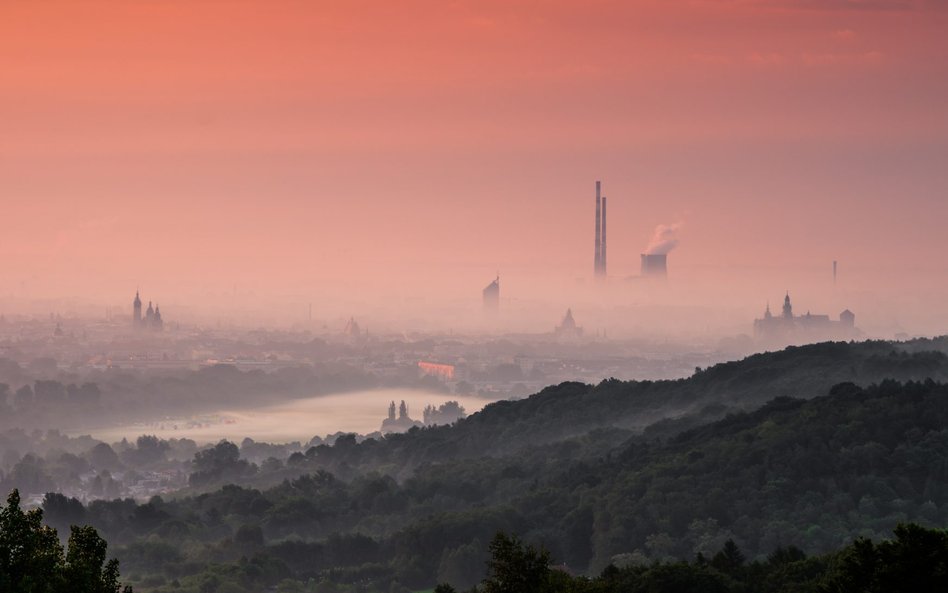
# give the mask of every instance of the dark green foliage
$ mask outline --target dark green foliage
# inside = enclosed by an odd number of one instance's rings
[[[52,593],[59,590],[62,584],[63,570],[63,551],[55,530],[42,524],[42,511],[35,509],[24,513],[21,509],[19,493],[15,490],[8,496],[6,508],[0,508],[0,591],[15,593]]]
[[[63,578],[65,585],[61,591],[72,593],[116,593],[120,592],[118,561],[114,559],[106,561],[107,545],[98,535],[94,528],[88,526],[80,527],[73,526],[70,535],[63,570]]]
[[[46,523],[55,529],[64,531],[72,525],[81,524],[85,521],[86,510],[80,501],[74,498],[68,498],[62,494],[54,493],[47,493],[44,498],[42,508]]]
[[[906,593],[922,591],[948,591],[948,531],[924,529],[916,524],[898,525],[895,531],[896,539],[876,544],[866,539],[859,539],[838,554],[834,568],[821,590],[829,593]]]
[[[20,507],[19,493],[14,490],[8,498],[6,507],[0,507],[0,591],[7,593],[116,593],[120,591],[118,564],[116,560],[106,560],[107,544],[92,527],[72,527],[65,554],[55,530],[42,524],[42,511],[38,509],[23,512]],[[130,593],[132,589],[125,587],[125,592]]]
[[[712,559],[710,565],[720,572],[735,578],[740,577],[744,569],[745,557],[733,540],[728,539],[725,543],[724,547]]]
[[[916,525],[900,525],[895,532],[897,539],[876,544],[869,540],[859,539],[841,551],[820,559],[806,559],[799,550],[783,549],[774,552],[768,561],[748,564],[734,542],[729,539],[709,564],[700,558],[694,562],[658,562],[648,565],[633,565],[620,569],[610,564],[596,580],[572,576],[549,568],[549,558],[513,538],[500,533],[491,543],[491,575],[480,590],[486,593],[548,592],[555,593],[777,593],[807,592],[820,593],[904,593],[948,590],[948,531],[925,529]]]
[[[252,472],[254,468],[246,460],[240,459],[240,453],[238,447],[229,441],[223,440],[214,447],[195,453],[193,465],[194,470],[189,479],[192,486],[201,486],[226,480],[235,481]]]
[[[488,565],[488,574],[482,585],[483,593],[542,593],[551,590],[550,578],[550,555],[548,551],[523,544],[516,536],[509,536],[500,531],[492,540],[489,547],[491,556]]]
[[[728,593],[742,590],[722,574],[707,566],[694,565],[683,562],[678,563],[658,564],[645,568],[633,568],[617,571],[614,575],[605,576],[597,583],[574,585],[572,591],[582,591],[587,590],[605,593],[696,593]]]

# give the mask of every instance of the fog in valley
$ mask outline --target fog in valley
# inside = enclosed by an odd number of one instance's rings
[[[0,593],[890,593],[948,590],[948,11],[945,0],[451,1],[160,0],[0,0]]]
[[[194,440],[199,445],[214,444],[222,440],[239,442],[245,438],[273,443],[306,442],[314,437],[342,433],[354,433],[362,435],[378,432],[392,402],[398,405],[405,401],[410,418],[413,410],[420,421],[425,406],[442,406],[447,398],[458,403],[467,413],[475,413],[492,400],[487,398],[452,396],[419,390],[393,389],[380,389],[297,399],[287,403],[251,409],[227,409],[194,417],[166,418],[157,421],[91,430],[91,437],[107,442],[115,442],[125,439],[133,441],[144,433],[164,439],[174,438]]]

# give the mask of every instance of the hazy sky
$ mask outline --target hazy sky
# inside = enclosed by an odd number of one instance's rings
[[[594,181],[600,178],[609,201],[609,265],[614,276],[637,274],[639,255],[657,224],[681,223],[681,245],[669,256],[673,275],[717,275],[731,285],[747,285],[751,303],[779,296],[793,278],[827,273],[834,258],[861,280],[860,290],[943,291],[948,281],[948,3],[940,0],[345,1],[213,0],[0,0],[0,284],[0,293],[67,294],[114,300],[138,286],[179,301],[234,287],[261,295],[414,295],[423,293],[477,296],[497,270],[516,287],[517,277],[589,278],[592,269]]]

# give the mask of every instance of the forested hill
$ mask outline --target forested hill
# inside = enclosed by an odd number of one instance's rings
[[[260,590],[282,579],[356,585],[371,591],[391,591],[393,582],[412,589],[426,588],[441,580],[466,589],[484,576],[485,544],[498,529],[519,534],[532,543],[543,544],[572,571],[597,573],[610,563],[644,564],[663,559],[714,555],[730,538],[751,558],[765,556],[779,547],[793,545],[809,554],[841,548],[857,535],[883,539],[902,521],[942,527],[948,519],[948,386],[930,381],[905,384],[887,381],[869,388],[840,383],[827,395],[808,400],[780,398],[755,411],[737,413],[665,441],[634,439],[594,460],[574,457],[585,440],[525,449],[517,455],[425,465],[403,483],[375,473],[344,481],[318,471],[264,490],[229,486],[206,495],[135,505],[132,501],[92,502],[88,507],[53,495],[43,506],[53,525],[90,522],[118,547],[116,552],[135,582],[180,584],[159,591],[200,591],[207,579],[232,580],[248,590]]]
[[[514,453],[526,447],[556,442],[597,431],[597,437],[614,445],[649,427],[648,436],[666,438],[688,428],[716,420],[730,412],[755,409],[778,396],[807,399],[827,394],[834,384],[849,382],[865,387],[885,380],[908,381],[948,381],[948,357],[943,350],[947,342],[929,340],[900,344],[886,342],[822,343],[760,354],[700,370],[687,379],[668,381],[628,381],[608,380],[594,386],[577,383],[565,383],[547,388],[525,400],[497,402],[452,426],[415,430],[408,433],[340,448],[319,447],[308,455],[310,461],[322,456],[318,466],[345,473],[345,468],[374,467],[404,478],[419,463]]]
[[[573,383],[552,387],[524,401],[497,403],[457,424],[364,441],[348,438],[252,469],[227,442],[196,456],[194,470],[207,494],[152,499],[147,505],[124,500],[83,503],[50,494],[44,504],[47,520],[56,526],[91,523],[112,543],[131,581],[142,591],[189,593],[231,585],[234,591],[263,590],[283,581],[288,591],[323,582],[327,592],[418,590],[444,580],[464,589],[483,579],[486,544],[499,529],[549,548],[555,561],[579,573],[596,574],[612,562],[624,564],[715,554],[730,538],[752,559],[793,544],[809,554],[838,549],[859,535],[883,539],[902,521],[937,527],[948,523],[948,360],[932,343],[821,344],[759,355],[704,370],[685,380],[662,382],[606,382],[594,387]],[[664,420],[638,431],[650,420],[684,415],[684,420]]]

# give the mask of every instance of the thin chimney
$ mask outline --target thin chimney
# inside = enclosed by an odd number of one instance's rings
[[[598,276],[600,274],[601,264],[601,199],[600,194],[601,186],[601,182],[597,180],[595,184],[596,200],[595,223],[595,249],[594,270],[594,274]]]
[[[607,250],[606,227],[607,201],[607,197],[602,197],[602,207],[601,230],[601,242],[600,265],[600,272],[604,277],[607,273]]]

